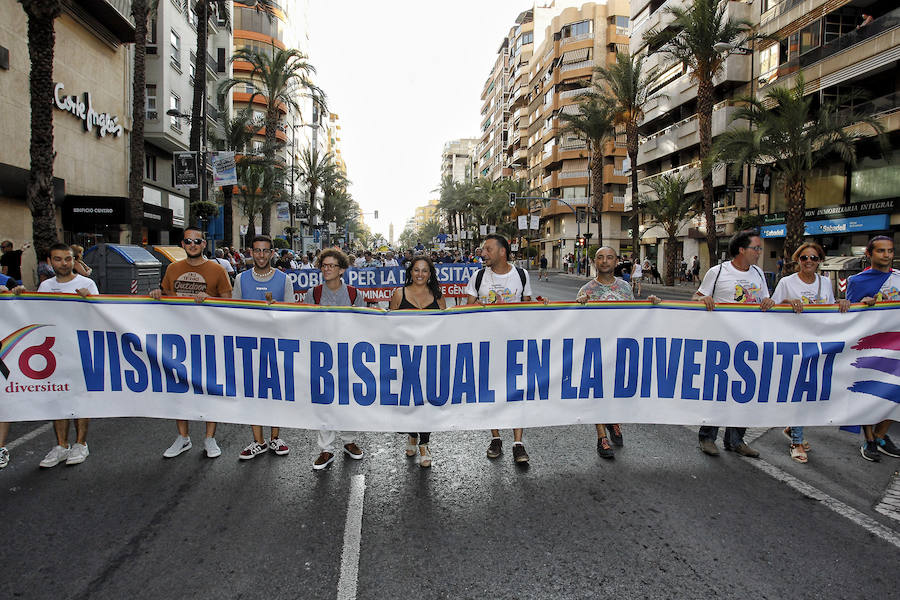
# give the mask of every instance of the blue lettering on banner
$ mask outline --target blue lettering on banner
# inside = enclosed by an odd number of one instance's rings
[[[497,347],[489,341],[437,345],[385,344],[309,341],[309,402],[322,405],[419,407],[480,403],[550,400],[551,377],[560,374],[559,399],[564,400],[604,399],[602,338],[564,338],[557,347],[552,339],[507,339],[498,351],[506,353],[496,372],[499,382],[491,382],[491,358]],[[741,341],[733,345],[720,340],[654,337],[636,338],[624,337],[614,339],[612,398],[654,398],[746,403],[755,402],[798,403],[830,400],[835,359],[844,350],[845,342]],[[295,362],[301,355],[301,340],[289,338],[162,333],[138,335],[128,332],[76,330],[76,337],[85,386],[88,392],[153,391],[174,395],[192,394],[295,402]],[[499,395],[493,383],[506,383]]]
[[[362,268],[350,267],[344,272],[343,279],[346,284],[362,289],[373,289],[401,287],[405,282],[405,269],[401,267],[374,267]],[[466,285],[470,279],[482,266],[468,263],[435,264],[435,270],[439,283],[444,284]],[[286,270],[285,272],[292,284],[295,292],[305,292],[309,289],[323,282],[321,272],[316,269],[305,269],[301,270]]]

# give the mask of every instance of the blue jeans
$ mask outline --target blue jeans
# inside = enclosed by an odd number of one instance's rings
[[[803,443],[803,429],[805,429],[801,426],[799,427],[790,427],[790,431],[791,443],[795,445]]]
[[[746,428],[725,427],[724,443],[727,447],[734,448],[743,443],[743,437],[746,431]],[[702,426],[699,431],[699,437],[700,441],[707,440],[715,441],[717,437],[719,428],[718,426]]]

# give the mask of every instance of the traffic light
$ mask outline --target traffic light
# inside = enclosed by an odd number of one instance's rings
[[[509,207],[513,209],[516,205],[517,200],[516,199],[516,193],[514,192],[509,192]]]
[[[580,237],[578,240],[578,245],[582,247],[586,246],[585,245],[585,239],[584,237]]]

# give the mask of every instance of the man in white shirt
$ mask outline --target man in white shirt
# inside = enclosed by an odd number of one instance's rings
[[[482,255],[485,267],[474,274],[470,279],[467,286],[467,304],[494,304],[531,301],[532,292],[527,271],[509,264],[510,249],[509,242],[500,234],[488,234],[482,246]],[[523,428],[514,428],[513,457],[516,463],[527,463],[529,458],[522,441]],[[498,458],[502,453],[502,442],[498,429],[491,429],[492,439],[487,450],[487,458]]]
[[[315,269],[315,266],[311,263],[307,254],[303,254],[301,257],[301,262],[298,269],[302,270]]]
[[[225,259],[225,255],[223,249],[216,249],[215,254],[215,260],[223,267],[230,277],[234,277],[235,273],[234,269],[232,265],[229,261]]]
[[[393,267],[400,266],[398,262],[395,258],[394,252],[388,252],[385,259],[384,264],[385,267]]]
[[[94,281],[74,272],[74,253],[67,244],[57,243],[50,247],[50,263],[56,276],[42,282],[37,291],[41,293],[77,294],[83,297],[100,294]],[[57,443],[40,463],[41,467],[48,468],[53,467],[64,461],[68,466],[83,463],[89,454],[86,441],[89,419],[85,418],[75,418],[76,442],[70,447],[68,441],[69,419],[54,420],[54,427]]]
[[[761,239],[755,231],[743,231],[734,235],[729,244],[730,261],[712,267],[707,271],[699,288],[694,296],[694,300],[701,300],[709,311],[714,310],[716,302],[733,303],[758,304],[761,311],[766,311],[775,304],[770,297],[764,274],[757,264],[763,249]],[[726,449],[748,457],[758,457],[759,453],[744,442],[743,437],[747,428],[733,427],[726,427],[724,441]],[[699,443],[701,451],[711,456],[717,456],[719,451],[715,443],[719,428],[715,426],[701,426],[699,433]]]

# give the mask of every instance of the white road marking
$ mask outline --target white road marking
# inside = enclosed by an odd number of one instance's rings
[[[357,591],[363,507],[365,487],[365,475],[353,475],[351,480],[341,562],[340,576],[337,589],[337,600],[356,600]]]
[[[747,463],[757,468],[777,480],[787,485],[807,497],[821,502],[823,506],[850,520],[874,535],[900,548],[900,534],[876,521],[870,517],[789,474],[781,469],[759,458],[743,458]],[[900,520],[900,479],[895,477],[884,498],[875,508],[876,511],[892,518]],[[748,444],[756,440],[772,428],[748,428],[744,438]]]
[[[888,487],[884,496],[878,505],[875,506],[875,510],[880,513],[893,519],[900,521],[900,477],[895,475],[892,482]]]
[[[7,449],[11,451],[13,449],[50,430],[53,424],[52,422],[48,422],[26,434],[7,444]]]

